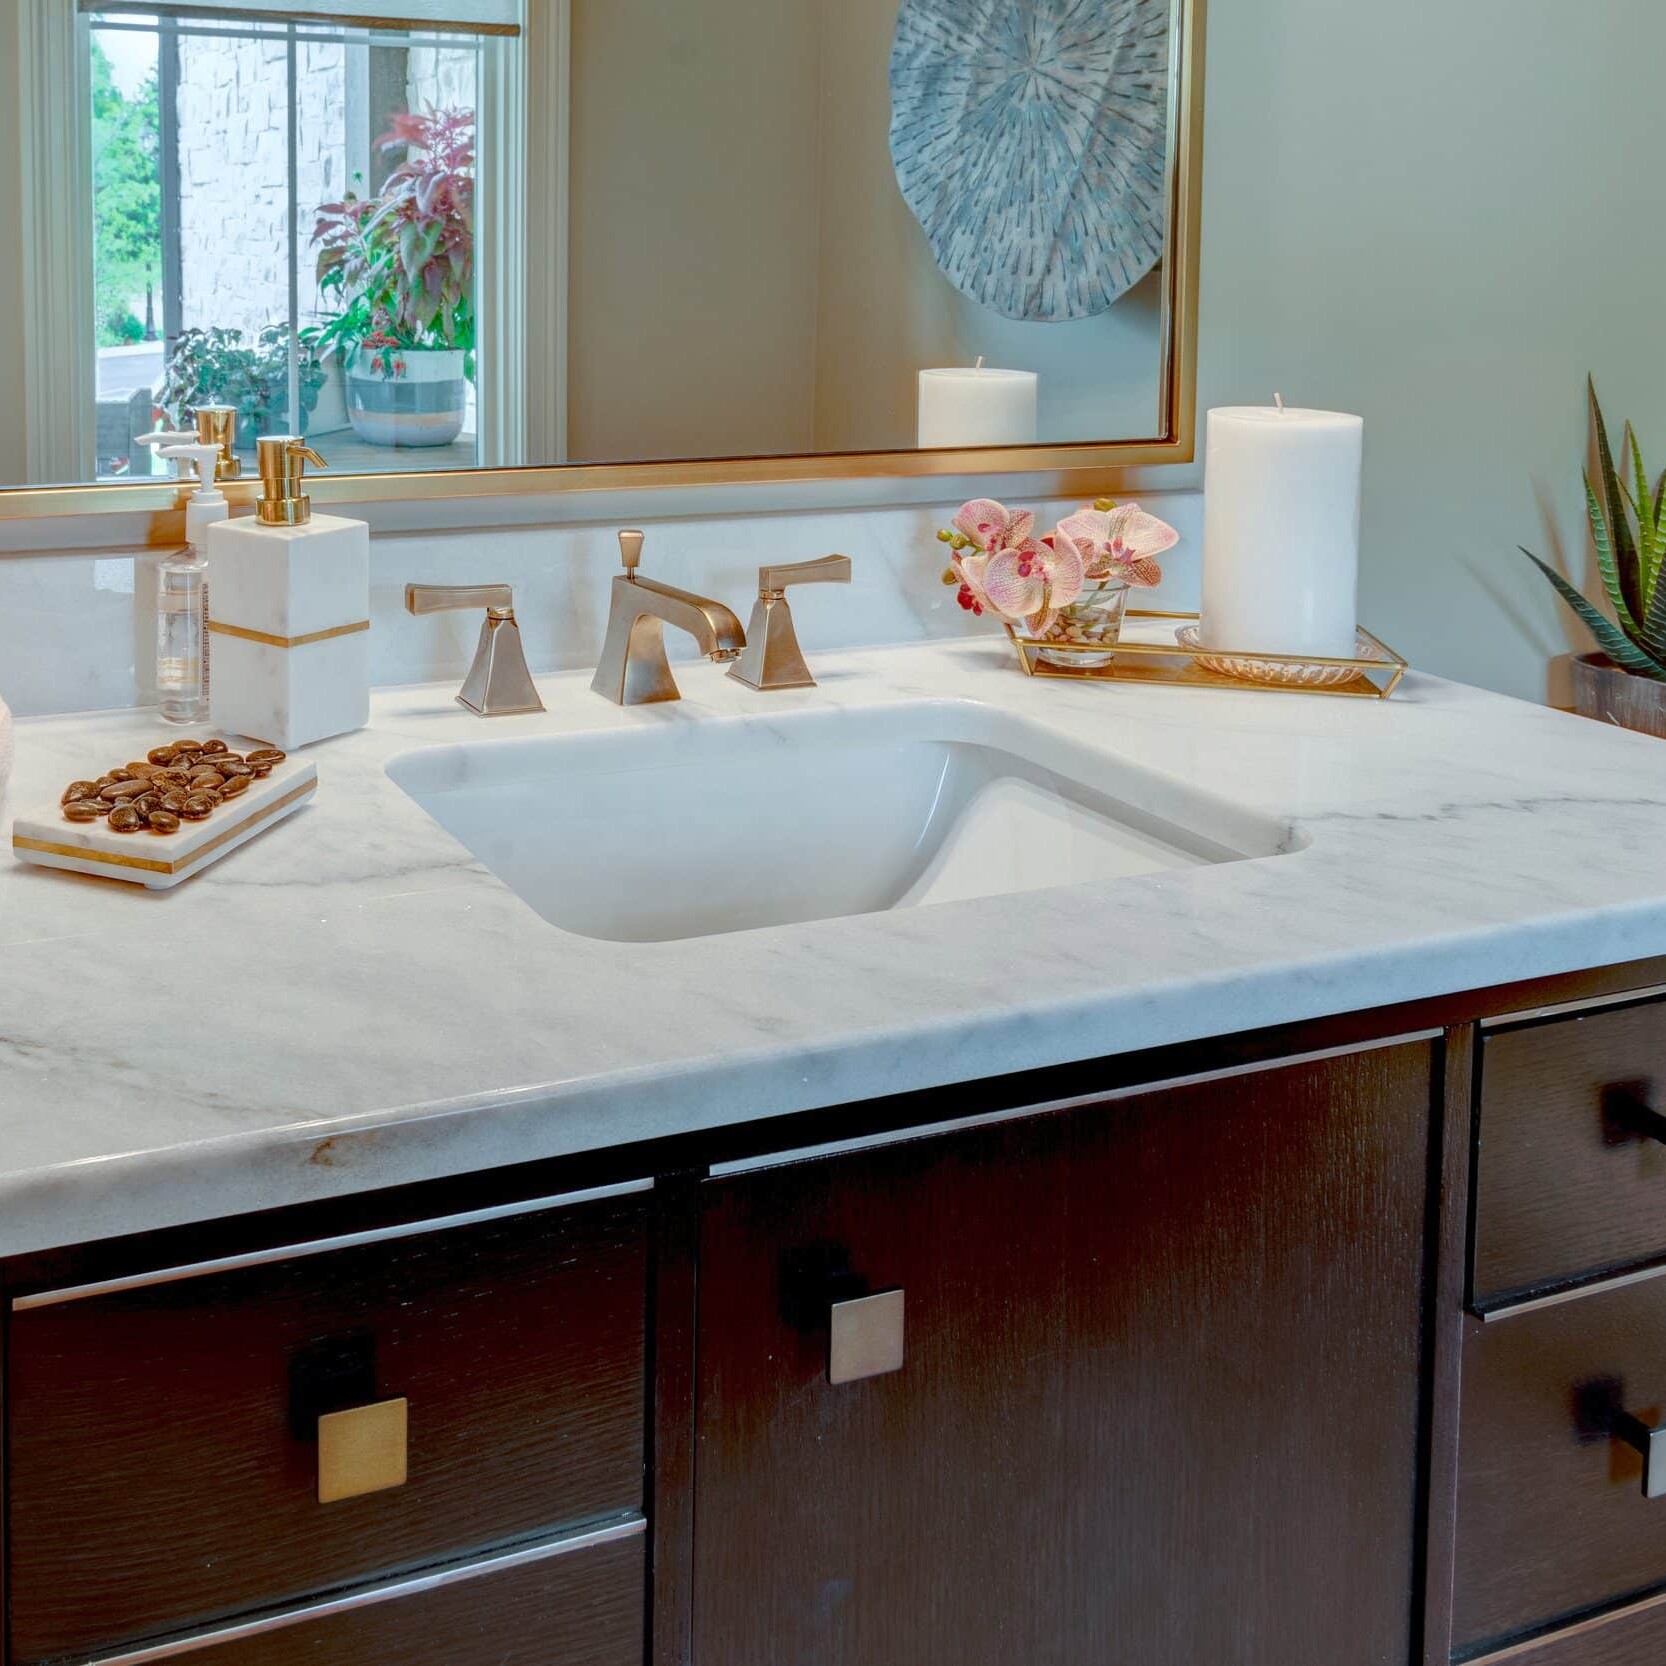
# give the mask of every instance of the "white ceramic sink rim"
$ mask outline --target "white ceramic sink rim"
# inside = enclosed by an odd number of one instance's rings
[[[816,708],[738,716],[668,714],[629,726],[458,742],[406,751],[386,764],[388,777],[551,925],[575,935],[637,944],[709,937],[1086,884],[1105,885],[1171,869],[1286,855],[1302,846],[1286,824],[1119,757],[1114,751],[974,700],[922,700],[871,708]]]

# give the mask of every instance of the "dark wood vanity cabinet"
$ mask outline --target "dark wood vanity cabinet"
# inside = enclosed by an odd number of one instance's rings
[[[1571,1666],[1656,1666],[1666,1659],[1666,1495],[1666,1361],[1666,963],[1649,964],[832,1111],[15,1260],[4,1267],[4,1666],[365,1666]]]
[[[710,1181],[701,1200],[694,1627],[699,1666],[1137,1666],[1399,1666],[1410,1658],[1431,1084],[1437,1047],[1415,1042]],[[836,1386],[828,1377],[834,1309],[894,1289],[902,1291],[902,1367]]]
[[[1484,1020],[1477,1031],[1471,1101],[1472,1208],[1468,1236],[1453,1248],[1454,1291],[1439,1320],[1450,1368],[1434,1410],[1437,1459],[1431,1520],[1451,1523],[1450,1564],[1431,1567],[1432,1615],[1425,1666],[1655,1666],[1666,1658],[1666,1125],[1666,1002],[1657,991]]]

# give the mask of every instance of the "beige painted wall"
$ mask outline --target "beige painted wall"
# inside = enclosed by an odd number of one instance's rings
[[[1157,283],[1147,283],[1104,317],[1055,326],[1008,322],[963,299],[942,275],[897,186],[889,151],[889,60],[899,0],[708,0],[674,9],[657,0],[574,0],[569,415],[571,459],[912,447],[920,367],[989,362],[1041,373],[1040,437],[1067,440],[1155,432],[1160,319]]]
[[[22,337],[23,285],[23,240],[19,232],[23,213],[20,167],[18,14],[15,0],[0,0],[0,226],[8,233],[0,238],[0,387],[7,391],[0,399],[0,485],[27,479],[27,456],[23,424],[24,351]]]
[[[671,7],[658,0],[573,0],[569,329],[569,459],[574,461],[804,451],[811,445],[816,250],[815,129],[816,44],[811,9],[779,0],[707,0]]]
[[[1658,68],[1666,58],[1666,6],[1653,0],[1401,0],[1381,5],[1322,0],[1211,0],[1199,404],[1269,401],[1277,388],[1291,401],[1363,413],[1367,422],[1368,467],[1362,609],[1369,624],[1423,667],[1531,698],[1545,698],[1547,664],[1571,639],[1548,588],[1514,549],[1561,543],[1577,570],[1586,562],[1578,469],[1585,454],[1584,375],[1594,371],[1612,418],[1634,417],[1660,468],[1666,466],[1666,215],[1661,214],[1666,115]]]

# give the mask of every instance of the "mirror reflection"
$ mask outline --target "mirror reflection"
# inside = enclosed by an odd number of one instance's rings
[[[59,207],[16,319],[27,361],[27,456],[0,457],[0,484],[146,479],[170,473],[155,436],[180,432],[225,441],[227,476],[247,468],[260,433],[300,432],[342,473],[1142,440],[1166,433],[1171,325],[1167,306],[1179,0],[995,0],[387,0],[230,0],[145,7],[85,2],[61,26],[78,81],[26,122],[20,167]]]

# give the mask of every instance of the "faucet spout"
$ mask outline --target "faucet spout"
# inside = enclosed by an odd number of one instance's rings
[[[641,593],[640,611],[689,634],[703,654],[720,663],[738,657],[747,644],[744,630],[737,616],[723,603],[653,580],[636,577],[624,581],[634,592]]]
[[[663,631],[667,624],[688,634],[707,658],[720,662],[736,659],[746,648],[745,633],[736,615],[721,602],[637,575],[642,539],[640,533],[628,532],[620,535],[625,571],[613,579],[607,635],[591,688],[618,705],[635,705],[680,699],[664,648]]]

